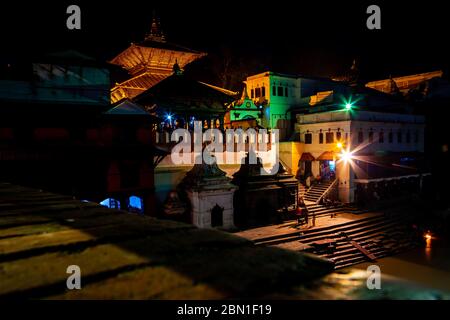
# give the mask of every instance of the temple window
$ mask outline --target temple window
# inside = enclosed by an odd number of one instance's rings
[[[337,131],[336,134],[336,139],[337,141],[341,141],[341,137],[342,133],[341,131]]]
[[[261,86],[261,96],[264,97],[266,96],[266,93],[264,85],[262,88]]]
[[[358,134],[358,143],[363,143],[364,139],[364,135],[362,131],[359,131]]]
[[[272,86],[272,95],[274,96],[278,95],[276,93],[276,86]]]
[[[251,89],[251,97],[253,100],[254,96],[254,89]]]
[[[379,133],[379,141],[377,142],[381,143],[384,143],[384,133],[385,132],[381,131]]]
[[[278,90],[277,95],[282,97],[283,95],[283,87],[279,86],[278,85]]]
[[[255,98],[257,98],[261,97],[261,88],[256,88],[255,91]]]
[[[326,132],[326,137],[325,135],[326,141],[327,144],[334,143],[334,133],[332,132]]]
[[[288,93],[288,89],[289,88],[285,87],[285,96],[288,97],[289,96]]]
[[[389,132],[388,138],[388,142],[390,143],[393,143],[393,132],[391,132],[393,131]]]
[[[411,141],[411,134],[409,130],[406,134],[406,143],[408,143],[408,145]]]
[[[306,133],[305,136],[305,144],[312,144],[312,134],[310,133]]]
[[[372,143],[373,141],[373,131],[370,131],[369,134],[369,143]]]
[[[402,133],[403,132],[399,131],[397,133],[397,141],[398,143],[402,143]]]
[[[321,131],[319,134],[319,144],[323,144],[323,139],[324,141],[323,137],[323,133]]]

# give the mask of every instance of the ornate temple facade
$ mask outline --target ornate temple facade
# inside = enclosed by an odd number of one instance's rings
[[[246,78],[244,91],[241,98],[229,106],[225,122],[231,128],[258,126],[280,130],[280,159],[287,165],[287,170],[298,178],[301,182],[306,183],[306,179],[335,181],[333,185],[341,202],[350,203],[361,200],[361,195],[370,186],[375,185],[379,186],[409,177],[419,184],[422,176],[428,172],[425,159],[425,117],[415,112],[412,102],[419,97],[440,97],[449,92],[447,86],[443,83],[441,71],[399,77],[365,83],[360,82],[356,62],[344,77],[329,79],[265,72]]]

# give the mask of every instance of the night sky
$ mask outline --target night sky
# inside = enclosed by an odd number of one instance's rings
[[[200,79],[216,82],[213,68],[218,68],[225,55],[245,74],[269,70],[315,76],[333,76],[341,73],[350,67],[353,59],[357,57],[362,79],[372,80],[411,73],[443,69],[447,78],[450,71],[450,51],[448,47],[449,13],[445,7],[445,2],[395,1],[395,4],[374,1],[354,3],[343,1],[227,1],[194,2],[190,1],[94,1],[63,0],[57,2],[43,1],[2,3],[0,25],[2,46],[0,64],[12,63],[44,53],[70,48],[76,49],[101,60],[109,60],[131,43],[141,41],[150,28],[153,8],[157,12],[168,40],[198,50],[208,52],[210,57],[191,66]],[[82,31],[66,30],[66,7],[71,4],[79,4],[82,11]],[[382,12],[382,30],[367,30],[366,25],[366,9],[369,4],[379,4]]]

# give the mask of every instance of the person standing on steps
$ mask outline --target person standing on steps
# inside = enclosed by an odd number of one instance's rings
[[[306,226],[310,225],[309,224],[308,215],[308,210],[306,205],[302,197],[300,197],[299,200],[299,206],[301,209],[303,217],[305,221]]]
[[[311,186],[311,175],[309,174],[306,179],[305,183],[308,190]]]

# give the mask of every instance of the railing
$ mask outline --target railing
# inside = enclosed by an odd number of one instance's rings
[[[229,151],[234,152],[243,151],[247,152],[250,150],[250,146],[253,146],[255,150],[264,150],[269,151],[273,149],[273,145],[277,141],[273,141],[273,137],[270,133],[266,137],[258,136],[245,135],[240,137],[238,136],[234,136],[231,141],[226,141],[226,137],[220,134],[217,138],[218,142],[223,144],[223,151]],[[155,144],[160,145],[172,145],[178,143],[171,140],[172,132],[168,131],[163,131],[159,132],[152,132],[152,140]],[[195,142],[192,135],[192,132],[190,132],[191,136],[189,137],[191,142],[192,150]],[[176,139],[184,138],[182,135],[178,136],[177,134]],[[205,143],[210,143],[210,140]]]
[[[338,179],[335,179],[325,191],[318,199],[316,202],[316,203],[320,203],[322,199],[329,195],[332,191],[335,191],[336,186],[337,188]]]

